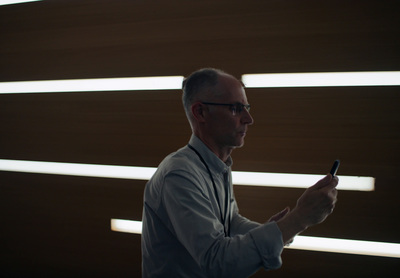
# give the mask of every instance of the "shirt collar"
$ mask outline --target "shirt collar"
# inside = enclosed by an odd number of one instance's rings
[[[231,156],[229,156],[225,164],[219,157],[206,146],[196,135],[192,134],[189,143],[192,146],[197,150],[209,166],[211,170],[217,173],[226,173],[232,165],[233,163]]]

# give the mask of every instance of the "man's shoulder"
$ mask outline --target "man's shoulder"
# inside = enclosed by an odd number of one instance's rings
[[[162,188],[166,182],[167,178],[170,181],[176,181],[180,179],[184,179],[190,181],[194,184],[202,184],[204,180],[204,174],[201,168],[201,162],[199,162],[197,156],[193,157],[192,151],[188,147],[183,147],[177,151],[168,155],[164,159],[160,164],[152,177],[147,184],[149,187],[158,188]],[[173,182],[169,182],[169,184],[174,184]]]
[[[193,155],[192,151],[187,147],[183,147],[177,151],[168,155],[161,163],[159,166],[159,169],[163,169],[165,173],[166,172],[192,171],[196,168],[198,167],[198,163],[197,159]]]

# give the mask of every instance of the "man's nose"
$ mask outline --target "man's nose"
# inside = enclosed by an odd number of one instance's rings
[[[244,109],[243,112],[242,119],[242,123],[249,125],[252,125],[254,123],[254,119],[252,117],[250,113],[247,109]]]

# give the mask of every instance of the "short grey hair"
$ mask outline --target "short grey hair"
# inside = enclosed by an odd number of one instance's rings
[[[218,83],[218,79],[221,74],[225,74],[225,72],[221,70],[212,68],[204,68],[194,72],[184,79],[182,85],[183,94],[182,99],[183,105],[187,116],[190,122],[191,119],[191,113],[190,109],[192,104],[197,101],[208,92],[215,93],[214,89]]]

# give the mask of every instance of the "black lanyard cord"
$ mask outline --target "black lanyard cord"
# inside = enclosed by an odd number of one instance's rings
[[[221,204],[214,179],[212,174],[207,164],[203,158],[200,154],[194,147],[189,144],[188,143],[188,147],[194,151],[200,159],[206,168],[208,172],[213,185],[214,190],[217,201],[220,211],[220,215],[222,223],[224,230],[225,236],[229,236],[230,232],[230,220],[229,218],[228,221],[228,231],[226,231],[225,224],[226,217],[226,212],[224,216],[223,214]],[[225,200],[225,212],[228,210],[228,202],[230,202],[229,198],[228,189],[226,189],[225,192],[226,197]],[[229,217],[230,219],[230,211],[229,213]]]

